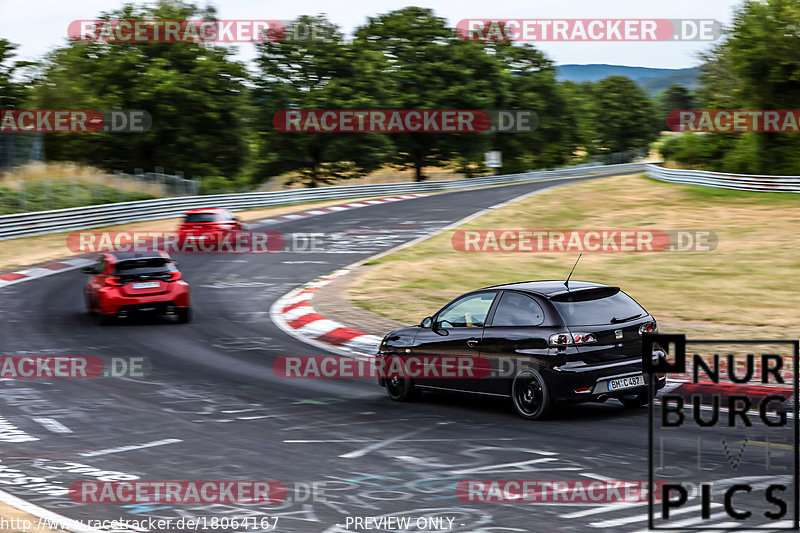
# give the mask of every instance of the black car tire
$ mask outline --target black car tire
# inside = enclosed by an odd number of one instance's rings
[[[191,308],[187,307],[177,308],[177,313],[178,323],[186,323],[190,322],[192,317]]]
[[[384,384],[388,396],[391,400],[399,402],[412,401],[419,397],[420,391],[415,386],[412,379],[407,376],[400,375],[395,372],[385,377]],[[390,369],[396,367],[391,362],[396,358],[392,358],[386,362],[389,363],[383,367]],[[406,366],[400,363],[399,367],[403,368]]]
[[[546,418],[552,411],[553,404],[547,384],[541,374],[536,369],[527,369],[519,372],[514,378],[511,388],[512,401],[516,412],[522,417],[528,420],[540,420]]]
[[[410,378],[401,376],[391,376],[386,378],[385,385],[388,397],[393,401],[402,402],[412,401],[418,398],[420,393],[418,389],[414,385]]]

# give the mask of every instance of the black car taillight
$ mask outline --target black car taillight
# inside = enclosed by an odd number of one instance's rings
[[[594,334],[574,332],[575,333],[557,333],[550,336],[549,343],[552,346],[558,346],[581,345],[595,343],[597,342]]]
[[[645,333],[653,333],[657,331],[657,325],[655,321],[651,321],[643,324],[639,327],[639,334],[642,335]]]

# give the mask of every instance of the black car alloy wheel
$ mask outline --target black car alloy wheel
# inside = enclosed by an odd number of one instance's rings
[[[517,413],[524,418],[534,420],[543,418],[550,410],[551,402],[548,389],[546,383],[540,373],[532,369],[521,371],[514,379],[512,386],[512,399]]]

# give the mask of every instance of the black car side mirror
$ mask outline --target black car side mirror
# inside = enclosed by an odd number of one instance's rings
[[[428,316],[430,317],[425,317],[421,322],[419,326],[425,328],[430,328],[433,326],[433,322],[432,317]]]
[[[86,266],[88,267],[83,267],[81,270],[82,273],[87,274],[95,274],[97,273],[94,267],[92,266]]]

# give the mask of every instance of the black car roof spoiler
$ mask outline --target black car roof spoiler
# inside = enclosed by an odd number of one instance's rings
[[[621,290],[620,287],[607,286],[601,287],[591,287],[572,289],[549,295],[548,298],[552,301],[560,302],[581,301],[586,301],[595,299],[599,299],[615,295]]]

